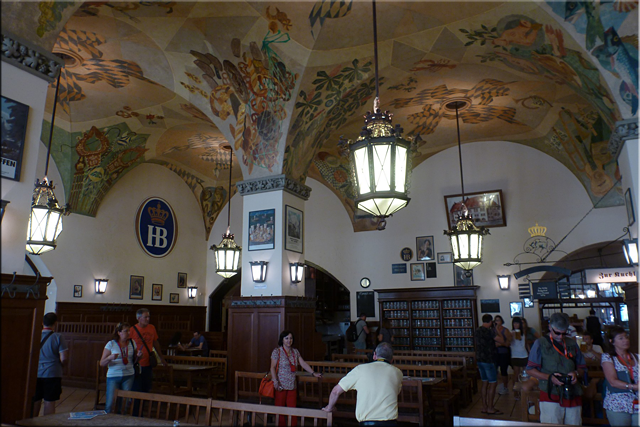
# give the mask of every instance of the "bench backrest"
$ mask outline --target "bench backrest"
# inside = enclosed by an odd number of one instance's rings
[[[300,425],[305,426],[310,419],[314,426],[332,426],[333,414],[317,409],[310,409],[286,407],[235,402],[211,400],[211,409],[215,419],[214,423],[209,425],[225,426],[232,425],[245,425],[245,423],[252,423],[249,425],[267,425],[267,416],[273,415],[277,416],[284,415],[288,426],[290,426],[292,421],[292,417],[300,417]]]
[[[339,362],[313,361],[307,362],[312,369],[316,372],[329,373],[341,373],[345,374],[349,372],[361,363]]]
[[[451,366],[435,365],[394,365],[403,372],[403,375],[411,377],[422,378],[442,378],[443,380],[441,383],[434,385],[434,387],[446,389],[447,393],[453,393],[453,387]]]
[[[216,357],[227,358],[228,355],[226,350],[209,350],[209,357]]]
[[[253,372],[235,371],[235,396],[234,400],[237,402],[254,403],[273,403],[273,399],[262,396],[259,393],[260,383],[267,373],[257,373]],[[266,377],[270,378],[270,374]]]
[[[148,418],[168,420],[177,420],[182,423],[189,424],[211,425],[211,399],[196,398],[152,393],[146,393],[120,390],[116,390],[116,397],[140,400],[140,404],[136,414],[133,413],[133,404],[123,405],[119,414],[135,415]]]
[[[215,379],[226,379],[227,371],[227,358],[211,357],[176,356],[165,356],[166,363],[171,363],[196,366],[210,366],[214,368],[210,376]]]
[[[370,362],[369,355],[365,354],[343,354],[335,353],[331,355],[332,362],[337,362],[360,363],[365,363]]]

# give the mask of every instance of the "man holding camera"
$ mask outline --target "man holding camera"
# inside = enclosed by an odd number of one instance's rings
[[[582,387],[579,381],[586,367],[586,362],[575,340],[566,336],[569,325],[569,318],[565,314],[555,313],[550,316],[549,327],[549,335],[541,337],[536,341],[531,349],[528,363],[526,368],[528,373],[539,380],[540,396],[540,423],[574,425],[582,425],[581,415],[582,411]]]

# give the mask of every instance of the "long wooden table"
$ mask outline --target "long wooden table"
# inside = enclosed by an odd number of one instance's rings
[[[70,411],[64,413],[60,413],[38,417],[25,419],[16,421],[16,424],[20,426],[144,426],[173,426],[173,421],[129,416],[127,415],[109,414],[97,416],[91,419],[69,419]],[[180,426],[196,426],[193,424],[187,424],[181,423]]]
[[[192,365],[176,364],[168,364],[173,367],[173,373],[180,373],[177,375],[185,375],[187,380],[187,388],[189,393],[191,393],[193,389],[193,375],[198,374],[205,374],[209,377],[214,368],[215,367],[209,366]]]

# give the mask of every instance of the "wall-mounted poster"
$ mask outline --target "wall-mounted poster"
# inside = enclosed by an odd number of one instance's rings
[[[436,278],[437,276],[436,262],[427,262],[426,264],[425,262],[426,270],[426,278]]]
[[[416,257],[418,261],[433,260],[435,259],[435,252],[433,236],[423,236],[416,238]]]
[[[467,271],[460,267],[454,264],[454,282],[455,286],[473,286],[473,272],[471,269],[467,274]]]
[[[481,300],[481,310],[480,308],[481,313],[499,313],[500,311],[500,300],[498,299],[483,299],[485,300]]]
[[[179,272],[177,278],[177,287],[180,288],[187,288],[187,273],[183,273]]]
[[[248,251],[275,249],[275,209],[268,209],[270,210],[265,210],[249,212],[249,229],[248,231],[249,241]]]
[[[425,264],[423,263],[412,263],[410,264],[411,276],[411,281],[424,281],[425,279]]]
[[[129,299],[143,299],[144,280],[144,276],[140,276],[130,275],[130,292]]]
[[[521,302],[510,302],[510,314],[512,318],[515,317],[522,317],[523,313],[523,303]]]
[[[493,227],[499,227],[506,226],[506,218],[504,212],[503,198],[501,190],[492,190],[494,191],[471,193],[465,193],[465,206],[473,218],[476,226]],[[462,203],[462,194],[452,195],[444,196],[447,219],[451,228],[455,227],[457,220],[464,210]]]
[[[77,298],[81,298],[82,296],[82,290],[83,286],[81,285],[74,285],[74,290],[73,297]]]
[[[297,209],[287,205],[285,205],[285,216],[286,220],[285,233],[285,250],[301,253],[303,252],[303,212]]]
[[[1,127],[1,156],[2,160],[1,173],[2,178],[20,181],[21,170],[25,141],[29,110],[29,106],[2,96],[1,101],[2,124]]]
[[[161,301],[162,299],[162,291],[163,285],[161,284],[153,284],[152,287],[152,300],[157,301]]]

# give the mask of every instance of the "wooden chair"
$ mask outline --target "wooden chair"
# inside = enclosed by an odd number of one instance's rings
[[[227,351],[225,350],[210,350],[209,353],[209,357],[222,358],[227,358]]]
[[[169,365],[167,366],[159,365],[153,369],[153,378],[152,393],[175,395],[186,395],[192,392],[185,387],[180,387],[175,384],[173,366]]]
[[[323,426],[331,427],[334,415],[333,413],[315,409],[281,407],[277,406],[225,401],[211,400],[211,412],[215,419],[210,425],[218,426],[239,425],[272,425],[268,420],[269,417],[275,419],[281,415],[286,417],[287,426],[291,426],[292,418],[299,417],[300,421],[299,425],[303,426],[310,422],[315,426]]]
[[[94,404],[94,410],[103,409],[105,408],[106,400],[106,377],[107,367],[100,366],[100,359],[96,363],[96,369],[95,390],[96,394]],[[105,399],[101,403],[101,392]]]
[[[204,425],[211,426],[211,399],[198,398],[150,393],[116,390],[116,397],[120,397],[124,399],[135,399],[140,401],[138,412],[133,414],[133,404],[122,405],[122,409],[119,413],[125,415],[132,415],[161,420],[177,420],[182,423],[189,424]]]
[[[431,425],[433,422],[433,410],[427,403],[423,394],[423,388],[422,381],[418,380],[403,380],[402,385],[402,389],[398,397],[398,422],[407,422],[416,423],[421,427],[425,426],[425,407],[431,419]]]

